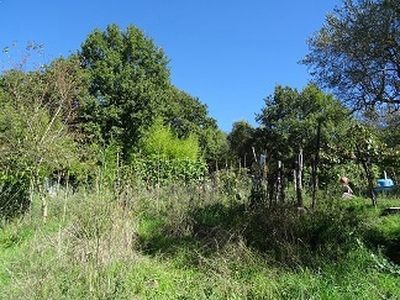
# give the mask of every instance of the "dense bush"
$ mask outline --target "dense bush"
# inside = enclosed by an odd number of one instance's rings
[[[347,253],[356,245],[356,241],[357,229],[360,224],[360,219],[356,214],[338,209],[329,211],[322,210],[305,212],[299,211],[294,207],[280,207],[276,206],[263,210],[259,209],[250,213],[245,233],[246,239],[249,245],[263,252],[268,253],[276,260],[290,266],[301,266],[316,267],[322,262],[337,262],[345,258]]]
[[[199,156],[199,144],[197,139],[193,134],[186,138],[179,138],[170,126],[163,125],[163,120],[159,117],[144,135],[141,140],[140,148],[146,155],[174,159],[187,159],[196,160]]]
[[[287,206],[266,210],[253,210],[248,206],[246,197],[239,199],[231,192],[241,188],[233,174],[219,174],[224,178],[213,185],[208,181],[206,185],[174,183],[160,187],[144,187],[139,181],[123,187],[122,191],[130,200],[129,208],[115,200],[115,192],[112,186],[102,184],[102,180],[96,180],[96,189],[79,189],[76,193],[59,195],[56,201],[49,202],[49,216],[47,224],[40,221],[40,200],[34,195],[29,218],[20,217],[0,228],[0,259],[5,267],[0,269],[0,288],[5,298],[28,299],[32,298],[160,299],[301,299],[309,298],[324,299],[396,299],[399,292],[399,268],[364,246],[359,234],[365,227],[366,218],[376,223],[379,216],[375,213],[371,219],[371,207],[361,203],[347,202],[312,212],[301,214]],[[394,237],[397,231],[392,229],[387,237]],[[387,221],[378,226],[387,229]]]
[[[395,215],[393,216],[382,216],[379,220],[372,224],[370,226],[364,233],[364,237],[366,241],[369,246],[376,249],[380,251],[385,255],[392,261],[400,265],[400,216]]]
[[[30,194],[30,182],[28,178],[23,177],[16,178],[10,176],[0,179],[0,221],[2,218],[7,219],[17,216],[17,215],[25,212],[29,208],[30,202],[29,196]]]
[[[154,155],[152,156],[147,156],[143,157],[139,156],[133,158],[128,168],[135,177],[139,178],[149,185],[167,185],[173,182],[181,182],[186,183],[201,182],[205,177],[207,169],[205,162],[201,159],[175,158],[159,157]]]

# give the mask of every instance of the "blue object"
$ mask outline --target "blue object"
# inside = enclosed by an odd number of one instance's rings
[[[378,186],[374,188],[376,192],[386,191],[390,192],[394,186],[393,180],[389,178],[385,179],[379,179],[377,180]]]
[[[382,187],[389,187],[394,185],[393,182],[393,180],[388,178],[389,179],[378,179],[378,181],[377,181],[379,186]]]

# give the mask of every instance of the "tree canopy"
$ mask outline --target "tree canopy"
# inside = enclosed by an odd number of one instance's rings
[[[232,129],[227,138],[229,142],[230,147],[236,159],[240,160],[240,165],[246,167],[250,166],[253,159],[253,154],[252,147],[256,146],[256,129],[251,126],[247,121],[238,121],[233,124]]]
[[[156,46],[152,40],[148,38],[136,27],[132,25],[125,30],[121,30],[115,23],[107,27],[105,31],[95,30],[89,34],[86,40],[82,45],[82,49],[79,54],[83,62],[84,67],[90,70],[91,76],[91,84],[89,88],[90,95],[94,98],[88,107],[88,122],[94,122],[96,126],[91,126],[101,132],[102,139],[107,142],[111,139],[118,141],[126,150],[136,145],[144,130],[149,127],[152,123],[161,113],[166,99],[165,92],[169,87],[169,78],[168,59],[162,49]]]
[[[321,87],[331,89],[341,100],[346,102],[353,110],[362,110],[368,107],[374,107],[381,104],[386,104],[395,109],[400,108],[400,2],[396,0],[359,1],[353,0],[345,0],[343,5],[327,16],[325,23],[319,31],[308,40],[310,51],[302,62],[310,67],[312,74]]]
[[[317,191],[317,176],[331,181],[336,180],[335,167],[349,162],[363,164],[371,188],[376,164],[394,167],[398,154],[399,135],[395,133],[399,123],[400,94],[399,35],[399,10],[394,1],[348,1],[328,17],[325,25],[309,42],[311,51],[303,62],[311,67],[318,83],[310,83],[302,91],[286,86],[276,86],[274,93],[265,99],[265,105],[255,119],[261,125],[255,129],[245,121],[235,122],[231,133],[225,134],[218,128],[216,120],[209,116],[207,105],[171,83],[167,57],[162,49],[139,29],[131,24],[124,30],[112,23],[103,31],[95,29],[82,44],[81,50],[67,58],[58,58],[34,71],[8,70],[2,73],[0,79],[0,145],[3,155],[0,160],[3,176],[8,177],[12,174],[29,174],[39,186],[42,179],[56,170],[83,169],[85,160],[90,161],[92,175],[96,166],[114,164],[115,172],[123,165],[144,176],[163,159],[166,175],[170,167],[183,172],[183,168],[193,165],[194,176],[185,175],[185,179],[202,177],[207,162],[209,170],[222,165],[250,167],[250,162],[254,162],[254,154],[266,153],[267,163],[281,161],[289,173],[295,168],[297,153],[303,152],[305,165],[311,167],[313,191]],[[352,109],[363,110],[362,117],[368,121],[368,126],[357,124],[341,101],[345,101]],[[332,89],[340,98],[324,92],[320,86]],[[375,134],[373,144],[368,137],[373,130]],[[174,162],[180,163],[182,168],[175,168]],[[155,178],[159,181],[161,177],[153,174]],[[86,169],[81,174],[91,172]]]
[[[268,145],[268,150],[275,159],[280,160],[287,158],[293,161],[294,156],[302,149],[307,153],[315,153],[317,131],[319,122],[322,127],[320,144],[324,145],[326,151],[339,145],[340,137],[346,129],[342,125],[349,117],[349,111],[330,95],[324,93],[311,83],[300,92],[295,89],[288,87],[277,86],[273,95],[268,96],[265,100],[265,106],[257,117],[257,120],[264,135],[265,145]]]
[[[82,46],[79,56],[83,62],[83,67],[90,72],[90,80],[89,95],[82,109],[83,128],[86,130],[86,134],[91,136],[101,144],[108,144],[112,140],[118,143],[125,155],[138,148],[141,137],[148,136],[147,132],[156,120],[160,118],[175,131],[180,139],[195,134],[199,142],[200,151],[206,158],[213,159],[219,150],[220,139],[221,135],[215,120],[208,116],[207,106],[198,99],[177,88],[171,84],[168,64],[169,60],[163,50],[159,47],[139,29],[131,24],[126,30],[122,30],[115,24],[110,24],[104,32],[97,29],[90,33]]]

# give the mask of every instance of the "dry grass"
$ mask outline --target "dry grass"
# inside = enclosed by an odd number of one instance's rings
[[[0,299],[361,299],[395,299],[400,293],[400,277],[395,274],[396,266],[389,264],[380,255],[371,256],[372,252],[361,243],[341,258],[340,264],[328,264],[322,260],[318,268],[313,269],[299,265],[295,268],[290,268],[282,262],[275,259],[267,252],[256,251],[245,238],[245,217],[248,212],[242,210],[243,201],[229,199],[224,189],[189,187],[181,185],[150,189],[132,185],[117,195],[113,189],[97,188],[91,191],[82,190],[74,194],[62,194],[56,199],[49,199],[49,217],[46,225],[41,222],[39,203],[34,202],[31,213],[4,226],[0,234],[0,262],[4,267],[0,272]],[[269,225],[268,221],[258,216],[254,221],[254,230]],[[290,254],[290,244],[286,243],[283,250]],[[383,270],[382,266],[390,266]]]

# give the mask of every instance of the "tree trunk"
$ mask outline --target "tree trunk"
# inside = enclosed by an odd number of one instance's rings
[[[296,166],[296,193],[297,203],[298,207],[303,207],[302,187],[302,180],[303,160],[303,152],[301,148],[300,151],[297,157]]]
[[[48,215],[48,205],[46,197],[44,188],[40,181],[37,178],[36,180],[36,184],[37,190],[39,193],[41,200],[41,211],[42,215],[43,223],[46,223]]]
[[[358,146],[356,146],[356,152],[357,150],[359,160],[360,160],[367,178],[368,186],[368,192],[371,200],[374,207],[377,207],[377,202],[374,187],[374,176],[370,168],[369,158],[364,156],[360,150]]]
[[[37,190],[40,196],[41,202],[41,211],[42,215],[43,223],[46,223],[48,215],[48,205],[46,197],[46,192],[42,182],[41,182],[39,178],[40,178],[38,174],[36,174],[34,181],[36,186],[36,190]]]
[[[368,192],[371,200],[374,207],[377,207],[377,201],[374,188],[374,177],[372,172],[370,169],[368,161],[366,159],[362,159],[362,164],[367,178],[368,184]]]
[[[319,158],[320,146],[321,126],[321,120],[318,120],[317,134],[316,137],[316,147],[315,156],[313,160],[312,167],[312,209],[314,209],[316,205],[316,198],[318,187],[318,172]]]
[[[44,223],[48,222],[47,221],[48,213],[48,206],[47,202],[46,197],[42,192],[41,194],[41,199],[42,207],[41,205],[42,211],[43,224]]]
[[[276,184],[277,184],[276,200],[276,204],[277,203],[283,204],[284,202],[285,195],[284,194],[283,175],[283,165],[281,161],[278,161],[277,180]]]

